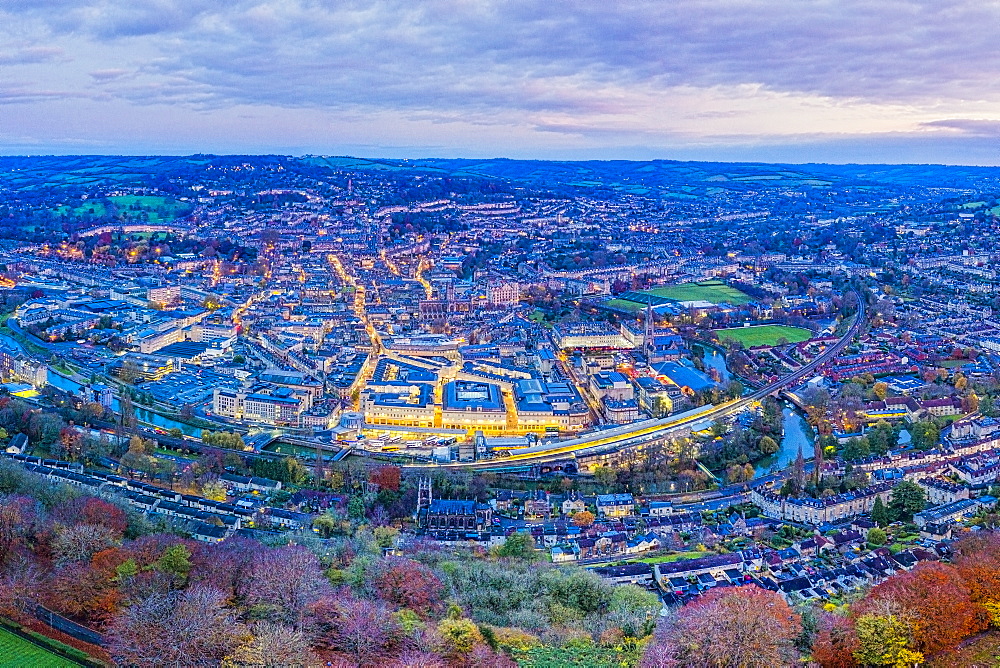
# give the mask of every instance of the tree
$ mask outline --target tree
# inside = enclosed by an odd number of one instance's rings
[[[392,491],[399,491],[401,480],[401,467],[388,465],[375,468],[369,475],[369,480],[373,483],[377,484],[380,488]]]
[[[504,543],[494,550],[497,556],[503,558],[510,558],[532,560],[536,557],[536,552],[533,539],[529,534],[522,532],[515,532],[506,538]]]
[[[867,541],[869,545],[877,547],[885,544],[887,539],[886,533],[882,528],[875,527],[868,530],[867,535]]]
[[[250,633],[234,651],[222,661],[222,668],[241,668],[245,666],[259,666],[263,668],[281,668],[287,666],[303,666],[320,665],[317,657],[312,653],[307,636],[300,630],[266,622],[256,622],[250,628]]]
[[[926,494],[922,487],[911,481],[902,481],[892,489],[889,506],[890,515],[894,520],[911,521],[914,513],[922,511],[926,504]]]
[[[59,444],[62,456],[69,461],[76,461],[82,458],[83,453],[84,439],[83,434],[77,429],[71,426],[68,426],[61,429],[59,435]]]
[[[357,598],[346,592],[337,597],[325,596],[310,606],[314,643],[320,647],[342,652],[351,656],[359,666],[372,666],[384,664],[382,660],[399,639],[401,632],[398,622],[389,609],[381,602]]]
[[[552,609],[558,606],[576,614],[589,614],[605,610],[610,603],[612,588],[598,576],[590,571],[572,570],[555,570],[544,573],[542,582],[546,592],[551,615]]]
[[[63,524],[84,524],[104,527],[111,531],[114,538],[120,538],[127,528],[128,524],[126,513],[121,507],[103,499],[87,496],[72,499],[55,507],[52,512],[52,519]]]
[[[191,568],[191,564],[190,560],[191,554],[190,550],[182,544],[176,544],[166,548],[162,555],[157,561],[155,565],[158,571],[171,575],[177,583],[182,584],[186,581]]]
[[[791,609],[780,594],[755,587],[748,586],[728,589],[713,589],[680,610],[672,626],[670,637],[678,648],[677,655],[681,665],[720,666],[777,666],[795,663],[794,641],[800,632],[799,617]]]
[[[410,559],[395,558],[383,561],[382,569],[374,579],[375,586],[381,598],[400,607],[410,609],[425,619],[440,606],[444,588],[437,576],[426,566]]]
[[[225,502],[227,498],[228,491],[226,486],[219,480],[211,480],[204,482],[201,486],[202,495],[211,500]]]
[[[117,610],[121,597],[108,578],[85,562],[72,562],[56,570],[49,579],[44,591],[44,602],[56,611],[92,622],[102,621],[113,615]]]
[[[733,484],[743,482],[747,480],[745,468],[738,464],[733,464],[727,468],[726,478],[729,484]]]
[[[453,659],[458,659],[470,653],[475,647],[483,642],[483,637],[475,623],[468,619],[457,619],[445,618],[438,623],[437,630],[443,641],[445,655]]]
[[[647,644],[638,668],[682,668],[682,664],[678,661],[679,649],[674,637],[674,630],[671,622],[660,621],[653,636]]]
[[[858,639],[852,621],[841,615],[825,612],[820,614],[817,621],[816,634],[811,647],[812,660],[817,663],[823,668],[856,668],[857,662],[854,657],[854,653],[858,648]]]
[[[617,472],[610,467],[601,465],[594,468],[593,472],[592,472],[596,482],[603,487],[608,488],[614,485],[617,480]]]
[[[376,545],[384,549],[389,548],[395,545],[400,532],[395,527],[387,526],[378,526],[372,531],[375,538]]]
[[[879,420],[869,432],[867,436],[873,452],[880,455],[897,446],[899,437],[897,429],[884,420]]]
[[[868,666],[891,666],[895,668],[910,668],[923,662],[923,655],[913,650],[911,637],[912,633],[910,623],[896,614],[863,614],[855,622],[857,646],[853,654],[858,663]]]
[[[87,524],[80,524],[71,527],[67,527],[57,533],[52,542],[52,546],[56,564],[61,565],[81,561],[89,562],[93,555],[115,544],[116,536],[111,530],[103,526]]]
[[[200,586],[195,586],[185,590],[153,595],[125,609],[114,621],[107,632],[108,650],[117,663],[142,668],[169,665],[202,666],[217,665],[238,646],[243,634],[241,628],[224,604],[225,598],[221,592]]]
[[[769,436],[762,436],[758,444],[758,448],[762,454],[766,456],[774,454],[779,451],[779,445],[777,441]]]
[[[871,520],[880,527],[886,527],[891,521],[890,513],[883,502],[881,497],[877,495],[871,513]]]
[[[845,460],[850,461],[866,458],[871,454],[870,442],[868,438],[864,437],[852,437],[846,442],[841,454]]]
[[[119,377],[126,383],[131,384],[141,376],[141,371],[136,361],[130,358],[126,358],[122,363],[119,373]]]
[[[876,605],[882,602],[898,606],[909,615],[914,648],[927,655],[955,649],[963,639],[984,629],[986,625],[977,613],[977,608],[971,600],[970,590],[955,567],[937,562],[922,562],[909,572],[896,575],[875,587],[862,607]]]
[[[291,545],[279,548],[257,550],[244,577],[238,584],[238,593],[245,598],[247,604],[273,610],[275,620],[298,624],[308,606],[319,598],[328,588],[316,556],[304,547]]]
[[[934,447],[939,443],[940,437],[940,429],[934,422],[928,421],[923,421],[912,424],[910,428],[911,438],[914,448],[921,450],[926,450]]]
[[[626,636],[643,638],[652,631],[656,616],[662,606],[659,596],[635,585],[622,585],[614,588],[609,605],[612,621]]]
[[[966,537],[954,544],[954,564],[965,584],[969,587],[971,600],[985,609],[981,617],[989,618],[991,625],[1000,626],[1000,576],[1000,535],[995,532],[980,532]]]
[[[584,510],[576,513],[572,516],[572,523],[576,526],[583,528],[591,526],[595,520],[594,514],[589,511]]]
[[[884,400],[888,393],[888,384],[884,382],[880,381],[875,383],[873,387],[873,391],[876,397],[880,400]]]

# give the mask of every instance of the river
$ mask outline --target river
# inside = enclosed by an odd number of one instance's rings
[[[136,417],[140,422],[166,429],[179,428],[184,434],[199,437],[202,429],[172,419],[151,411],[141,406],[134,406]],[[78,393],[81,388],[80,384],[50,369],[48,373],[48,384],[67,392]],[[111,408],[116,412],[120,409],[118,399],[114,398]]]
[[[692,344],[692,350],[699,347],[703,352],[703,360],[705,365],[706,373],[713,369],[719,374],[720,383],[723,387],[730,381],[730,374],[726,366],[725,359],[721,354],[712,347]]]
[[[772,468],[776,470],[782,469],[790,465],[796,459],[800,446],[806,459],[811,458],[813,453],[814,437],[812,429],[800,414],[786,405],[783,409],[783,436],[780,442],[780,450],[776,453],[755,463],[755,478],[764,476],[772,472]]]

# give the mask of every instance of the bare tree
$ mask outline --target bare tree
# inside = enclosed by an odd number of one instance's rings
[[[779,594],[751,586],[730,589],[716,589],[683,608],[668,630],[661,644],[669,640],[677,645],[677,656],[681,665],[700,666],[743,666],[747,668],[764,668],[793,664],[794,640],[801,629],[798,617]]]
[[[345,592],[336,597],[324,597],[312,607],[313,634],[317,644],[349,655],[360,665],[379,665],[400,638],[400,628],[388,608],[381,602],[358,598]]]
[[[258,666],[264,668],[280,668],[286,666],[317,666],[322,665],[317,656],[312,653],[308,639],[300,630],[267,622],[257,622],[250,627],[250,637],[222,662],[224,667],[249,666]]]
[[[251,564],[246,577],[239,587],[239,593],[249,605],[273,606],[277,621],[296,623],[301,620],[307,606],[317,600],[328,588],[328,584],[323,576],[319,563],[315,555],[301,545],[259,551]]]
[[[176,591],[154,595],[126,609],[111,625],[108,631],[109,651],[117,663],[141,668],[159,666],[216,666],[235,649],[244,630],[224,606],[224,595],[217,590],[195,586],[182,592]]]
[[[109,528],[101,525],[85,524],[79,524],[64,529],[57,534],[53,541],[53,548],[57,565],[80,561],[89,561],[94,554],[115,544],[117,535]]]

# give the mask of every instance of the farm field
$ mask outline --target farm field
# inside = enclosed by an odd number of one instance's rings
[[[62,668],[68,666],[79,665],[53,653],[3,628],[0,628],[0,664],[12,666],[31,666],[35,668]]]
[[[767,346],[777,345],[779,339],[784,338],[790,343],[798,343],[812,338],[812,333],[806,329],[781,325],[761,325],[763,326],[745,327],[714,330],[720,341],[730,338],[740,342],[746,347]]]
[[[720,281],[704,281],[704,282],[654,288],[643,292],[670,299],[681,301],[705,301],[713,303],[727,303],[735,305],[742,305],[751,301],[750,297],[738,289],[731,287]]]

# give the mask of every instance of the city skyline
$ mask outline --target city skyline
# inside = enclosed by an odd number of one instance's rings
[[[784,3],[679,2],[668,5],[607,6],[596,2],[542,7],[526,3],[426,3],[418,7],[389,2],[360,4],[237,2],[220,9],[213,3],[67,0],[43,5],[15,2],[0,12],[0,154],[282,153],[363,155],[373,157],[503,157],[549,159],[651,159],[815,162],[994,164],[999,124],[992,85],[999,66],[988,41],[999,10],[968,1],[938,4],[808,3],[789,13]]]

